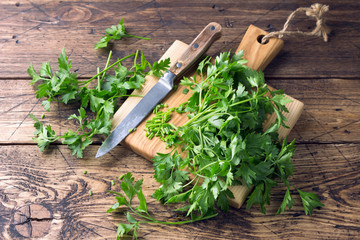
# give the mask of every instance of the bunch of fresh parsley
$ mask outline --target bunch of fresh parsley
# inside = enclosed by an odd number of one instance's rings
[[[58,59],[58,71],[53,71],[49,63],[43,63],[38,74],[31,63],[27,71],[32,78],[31,85],[37,85],[36,97],[40,99],[46,99],[42,103],[46,111],[50,111],[51,102],[55,101],[66,104],[70,103],[79,105],[78,114],[71,114],[68,119],[72,119],[78,122],[78,129],[74,131],[69,130],[63,135],[59,136],[52,130],[51,125],[45,125],[37,119],[34,115],[30,115],[35,122],[34,127],[36,128],[34,140],[39,146],[41,151],[48,147],[50,143],[63,139],[62,143],[67,145],[77,157],[82,158],[84,149],[92,143],[92,139],[95,134],[109,134],[112,127],[111,119],[117,108],[117,99],[123,97],[129,96],[129,91],[140,88],[145,80],[145,76],[149,74],[160,77],[162,71],[168,68],[170,62],[169,59],[151,64],[146,60],[143,52],[140,57],[139,51],[123,58],[110,65],[112,52],[110,51],[105,67],[101,72],[98,67],[96,75],[87,80],[82,80],[77,78],[77,74],[71,72],[72,61],[68,60],[64,48]],[[121,64],[126,59],[134,57],[134,65],[129,69]],[[114,69],[114,74],[108,74],[108,69]],[[94,80],[97,84],[91,84]]]
[[[284,212],[286,207],[291,208],[293,204],[293,199],[290,193],[291,184],[287,178],[293,174],[293,166],[291,160],[295,150],[295,143],[279,142],[277,131],[281,125],[286,127],[286,119],[282,113],[287,111],[285,105],[291,101],[286,97],[282,91],[270,91],[265,82],[263,73],[254,71],[244,65],[243,51],[230,57],[230,52],[225,52],[216,57],[214,64],[209,58],[202,61],[199,65],[197,70],[200,80],[195,77],[182,79],[181,84],[188,87],[192,94],[187,102],[179,106],[178,111],[186,112],[189,119],[183,126],[171,126],[176,130],[168,131],[167,135],[162,135],[161,139],[174,148],[168,153],[155,155],[154,160],[155,179],[162,184],[153,196],[164,203],[188,202],[186,206],[179,210],[184,211],[193,218],[204,217],[214,214],[217,206],[226,211],[229,207],[229,198],[233,198],[233,193],[229,190],[230,186],[241,184],[254,188],[247,201],[247,210],[254,204],[259,204],[262,212],[266,212],[265,204],[270,204],[271,189],[280,181],[288,188],[278,213]],[[303,203],[306,214],[311,214],[314,208],[322,205],[315,194],[302,192],[295,188],[299,193]],[[272,112],[276,114],[277,120],[264,132],[263,123]],[[158,116],[154,116],[154,120],[151,120],[146,124],[149,132]],[[168,127],[168,122],[163,122],[157,129]],[[179,147],[186,155],[182,156],[178,151]],[[156,115],[165,114],[160,110]],[[193,178],[189,180],[189,173]]]

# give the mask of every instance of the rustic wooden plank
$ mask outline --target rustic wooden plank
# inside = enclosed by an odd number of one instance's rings
[[[151,62],[157,60],[176,38],[189,43],[209,21],[220,22],[224,28],[222,39],[215,44],[208,54],[215,55],[221,50],[235,50],[248,26],[252,24],[268,31],[280,30],[286,18],[291,11],[311,3],[292,0],[286,1],[244,1],[224,0],[220,2],[199,1],[185,2],[167,0],[107,1],[92,0],[82,1],[67,0],[54,2],[41,0],[21,1],[5,0],[0,2],[0,222],[0,239],[22,239],[27,236],[40,237],[45,234],[45,239],[114,239],[117,223],[126,219],[122,214],[105,214],[106,209],[114,202],[113,197],[105,191],[112,188],[110,181],[125,172],[133,171],[136,178],[144,178],[144,192],[148,198],[158,185],[152,177],[152,167],[150,163],[121,146],[117,147],[101,161],[94,159],[98,146],[91,146],[83,159],[75,159],[65,146],[54,145],[45,153],[40,153],[37,147],[32,145],[32,120],[27,116],[31,112],[40,117],[44,111],[30,86],[26,70],[31,61],[38,70],[42,61],[51,61],[54,65],[63,45],[73,61],[73,68],[83,79],[95,74],[97,66],[103,67],[109,49],[96,51],[92,49],[94,43],[99,40],[105,28],[117,23],[120,18],[124,18],[128,31],[134,34],[151,37],[151,41],[129,39],[113,45],[114,57],[121,57],[131,53],[140,47]],[[359,128],[359,68],[360,44],[359,18],[360,2],[353,0],[339,1],[322,1],[330,6],[327,22],[333,30],[328,44],[317,38],[285,39],[285,48],[266,70],[267,81],[271,86],[284,89],[287,94],[305,103],[305,111],[288,138],[297,140],[298,150],[294,158],[295,174],[292,180],[299,188],[319,194],[326,206],[310,217],[304,215],[299,202],[290,211],[278,216],[274,216],[284,191],[280,186],[274,189],[274,195],[267,215],[262,215],[256,208],[246,211],[243,206],[240,210],[231,209],[229,213],[222,213],[215,219],[179,227],[147,226],[140,231],[144,239],[295,239],[357,239],[360,231],[359,196],[358,192],[360,139]],[[65,119],[76,110],[76,106],[55,105],[43,120],[51,124],[59,134],[76,125]],[[151,199],[149,203],[152,211],[163,219],[173,219],[179,216],[171,212],[171,207],[163,206]],[[311,30],[315,22],[302,15],[291,24],[290,29]],[[90,189],[95,193],[91,198],[87,193]],[[102,139],[97,139],[94,143],[99,144]],[[85,168],[89,174],[82,175]]]
[[[305,104],[304,111],[299,120],[290,134],[289,139],[295,139],[299,142],[320,143],[331,143],[360,142],[360,110],[359,106],[360,102],[358,91],[360,84],[359,80],[343,79],[316,79],[312,80],[302,79],[284,79],[280,80],[270,79],[268,83],[278,89],[284,89],[285,93],[299,100]],[[76,127],[73,121],[66,120],[68,116],[77,112],[77,106],[60,104],[53,104],[51,108],[51,112],[47,113],[43,108],[40,101],[35,98],[35,92],[29,84],[29,80],[0,80],[0,128],[3,132],[0,135],[0,143],[33,143],[32,139],[34,130],[32,119],[28,117],[28,113],[32,113],[39,118],[44,113],[46,117],[42,120],[46,123],[50,123],[58,134],[63,134],[67,129]],[[102,139],[98,139],[94,142],[101,143]]]
[[[288,94],[302,101],[305,105],[303,114],[300,116],[299,120],[290,134],[290,139],[295,139],[300,142],[318,142],[322,143],[331,142],[359,142],[359,134],[357,131],[360,127],[359,105],[360,103],[359,95],[360,83],[358,80],[323,79],[303,80],[289,80],[282,81],[268,80],[269,84],[277,88],[282,89]]]
[[[34,232],[38,228],[37,223],[44,221],[50,224],[49,230],[44,232],[44,237],[48,239],[70,239],[84,238],[95,239],[114,238],[117,224],[126,221],[122,214],[107,214],[105,210],[114,203],[114,196],[105,192],[110,189],[119,190],[119,185],[112,186],[110,181],[131,170],[137,179],[144,178],[144,194],[148,199],[150,211],[162,219],[171,220],[180,219],[180,215],[173,213],[170,206],[164,206],[149,197],[158,185],[152,177],[152,168],[149,162],[121,146],[101,160],[93,158],[97,150],[96,146],[91,146],[82,160],[71,157],[70,151],[63,146],[55,146],[46,153],[40,153],[35,146],[22,146],[20,152],[18,146],[0,146],[0,235],[7,239],[21,239],[27,228],[21,221],[14,222],[15,213],[27,206],[42,206],[50,211],[49,218],[33,219],[26,219],[33,223]],[[214,219],[177,227],[144,225],[139,234],[146,239],[248,239],[289,239],[296,238],[327,239],[353,239],[358,237],[360,216],[359,188],[357,181],[360,176],[360,144],[300,144],[294,158],[295,172],[292,181],[298,187],[306,191],[312,191],[320,195],[325,206],[320,210],[314,210],[314,216],[304,216],[299,199],[295,193],[296,204],[292,209],[281,215],[274,216],[281,201],[284,190],[282,186],[276,187],[266,215],[261,214],[257,207],[250,210],[231,208],[228,213],[221,213]],[[89,196],[88,191],[93,190],[93,196]],[[87,175],[82,173],[87,169]]]
[[[106,60],[107,50],[93,51],[93,46],[100,38],[106,28],[118,22],[120,18],[124,18],[128,31],[135,34],[153,38],[151,41],[130,39],[114,44],[114,57],[122,57],[133,52],[140,47],[152,62],[157,60],[176,38],[188,43],[208,22],[215,21],[221,23],[224,28],[222,40],[216,43],[209,55],[214,55],[220,51],[235,50],[239,43],[242,36],[249,25],[253,24],[268,31],[280,30],[286,18],[292,11],[309,3],[300,3],[294,0],[285,2],[279,1],[238,1],[226,0],[216,3],[205,1],[199,1],[188,3],[167,0],[155,1],[119,1],[109,0],[105,2],[99,1],[73,1],[49,2],[38,0],[29,2],[7,1],[0,1],[0,74],[1,78],[27,77],[26,70],[31,61],[37,66],[46,61],[55,62],[63,46],[67,49],[73,60],[73,67],[82,77],[88,77],[96,73],[96,66],[103,66]],[[321,39],[313,37],[294,39],[286,39],[284,50],[268,68],[266,72],[271,77],[288,77],[309,78],[330,76],[340,78],[352,78],[360,76],[360,71],[358,67],[360,48],[360,37],[358,12],[360,8],[360,4],[356,1],[349,0],[339,2],[329,1],[330,9],[327,19],[328,25],[334,29],[329,42],[324,44]],[[307,30],[313,28],[315,22],[304,16],[300,16],[290,25],[291,29]]]

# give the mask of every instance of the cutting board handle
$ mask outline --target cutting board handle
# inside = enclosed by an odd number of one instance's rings
[[[270,38],[265,44],[261,44],[262,37],[268,34],[267,32],[257,27],[250,25],[243,38],[239,46],[236,51],[237,52],[245,49],[244,54],[244,58],[249,61],[246,65],[252,69],[257,70],[264,70],[266,67],[274,58],[280,51],[283,48],[284,44],[283,40],[276,38]]]
[[[174,64],[172,64],[169,70],[176,75],[182,75],[186,69],[190,66],[209,48],[211,44],[221,36],[221,25],[215,22],[211,22],[206,26],[192,42]]]

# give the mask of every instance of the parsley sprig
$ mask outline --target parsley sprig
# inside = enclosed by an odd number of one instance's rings
[[[79,127],[75,130],[69,130],[63,135],[57,136],[51,125],[45,125],[37,119],[34,115],[30,115],[35,122],[34,127],[36,128],[34,140],[39,145],[41,152],[52,143],[62,139],[62,143],[67,145],[77,157],[82,158],[84,149],[92,143],[92,138],[97,134],[109,135],[112,125],[111,119],[117,107],[117,98],[130,96],[129,91],[140,88],[145,80],[145,76],[149,74],[160,77],[162,71],[168,68],[170,61],[168,59],[150,64],[145,58],[144,54],[138,51],[114,62],[110,65],[112,52],[110,51],[107,61],[103,70],[97,69],[97,74],[87,80],[82,80],[77,78],[77,74],[71,72],[72,61],[68,59],[64,48],[58,59],[58,69],[55,73],[49,63],[43,63],[38,74],[31,63],[27,71],[32,78],[31,85],[37,85],[36,97],[40,99],[45,99],[42,103],[46,111],[50,111],[51,102],[55,101],[66,104],[70,103],[79,104],[78,114],[72,114],[67,118],[76,122]],[[125,60],[134,56],[134,61],[133,66],[129,69],[121,64]],[[109,69],[114,69],[114,74],[107,73]]]
[[[286,186],[286,192],[282,203],[277,213],[283,213],[286,208],[291,208],[294,202],[290,189],[294,188],[300,194],[306,214],[311,214],[314,208],[323,206],[317,195],[300,191],[290,183],[288,179],[293,173],[293,166],[291,159],[295,151],[295,141],[289,143],[285,140],[281,143],[278,139],[277,129],[281,126],[287,127],[283,112],[288,112],[285,105],[290,102],[281,90],[270,91],[265,82],[263,73],[254,71],[244,65],[243,51],[231,57],[229,51],[219,55],[212,64],[210,57],[200,63],[196,73],[202,78],[200,82],[195,77],[182,79],[181,84],[187,86],[192,95],[186,103],[180,105],[176,110],[186,112],[189,119],[184,125],[171,127],[172,131],[164,132],[158,136],[169,146],[173,146],[172,150],[166,154],[159,153],[153,158],[155,173],[154,177],[161,185],[152,196],[166,204],[170,203],[185,202],[186,206],[178,210],[183,211],[193,218],[204,217],[214,214],[216,205],[226,211],[229,207],[229,198],[233,198],[233,194],[228,188],[233,185],[242,184],[254,189],[247,200],[247,210],[254,204],[259,204],[262,212],[266,214],[266,205],[270,204],[271,189],[281,182]],[[158,111],[153,119],[148,122],[146,126],[149,137],[154,132],[167,126],[169,119],[158,121],[168,112]],[[263,132],[263,123],[271,113],[276,113],[277,119],[267,130]],[[185,155],[178,153],[179,148]],[[192,176],[191,181],[188,174]]]
[[[204,220],[205,218],[197,219],[190,219],[182,221],[163,221],[159,220],[154,217],[149,213],[147,204],[146,199],[142,191],[142,186],[143,180],[136,181],[130,172],[120,177],[121,182],[120,186],[123,193],[112,191],[108,192],[115,194],[116,203],[107,210],[108,213],[118,210],[119,208],[126,207],[127,211],[126,216],[128,224],[122,223],[119,224],[117,230],[117,239],[126,235],[131,234],[135,238],[137,238],[138,230],[141,224],[155,224],[174,225],[178,225],[192,223],[200,220]],[[136,196],[138,204],[134,206],[133,200]],[[216,216],[216,214],[205,217],[207,219]],[[143,220],[137,220],[134,216],[141,219]]]
[[[107,47],[107,46],[111,39],[112,40],[120,40],[120,39],[128,37],[141,39],[148,40],[152,40],[149,38],[143,37],[130,34],[127,33],[125,29],[125,27],[123,23],[123,19],[121,19],[118,25],[113,25],[105,30],[105,36],[102,37],[99,42],[95,44],[94,48],[96,49],[103,48]]]

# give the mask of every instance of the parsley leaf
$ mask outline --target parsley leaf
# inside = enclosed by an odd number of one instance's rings
[[[306,216],[307,215],[312,215],[313,208],[322,207],[325,205],[321,203],[319,198],[316,194],[308,192],[304,192],[298,189],[296,190],[299,192],[304,208]]]
[[[45,149],[49,147],[50,143],[57,141],[59,139],[56,135],[54,129],[53,131],[50,125],[46,125],[46,126],[36,118],[33,114],[29,114],[30,117],[35,121],[34,126],[36,129],[36,131],[34,133],[35,137],[33,139],[37,144],[40,149],[40,151],[44,151]]]
[[[29,83],[32,85],[34,84],[40,80],[41,80],[41,78],[36,72],[34,68],[32,62],[27,70],[28,73],[32,79],[33,80]]]
[[[71,67],[72,63],[68,60],[64,47],[62,51],[58,60],[59,69],[55,73],[52,71],[49,63],[43,63],[40,72],[40,77],[36,72],[32,64],[30,66],[27,71],[32,78],[31,85],[32,85],[40,81],[42,82],[37,87],[38,91],[36,93],[36,98],[42,98],[46,97],[48,99],[42,103],[46,111],[50,111],[50,105],[52,101],[61,101],[67,104],[71,99],[75,99],[77,91],[79,90],[77,75],[75,73],[71,73]],[[58,99],[61,95],[62,98]]]
[[[94,48],[96,49],[108,47],[107,46],[110,40],[119,40],[126,37],[130,37],[142,39],[147,40],[152,40],[149,38],[147,38],[133,35],[126,32],[125,27],[123,23],[123,19],[121,19],[118,25],[113,25],[105,30],[105,36],[102,37],[99,42],[95,44]]]
[[[149,75],[153,75],[160,78],[162,75],[162,70],[165,69],[169,68],[170,64],[170,60],[168,57],[167,59],[159,61],[160,62],[154,62],[154,63],[151,68],[151,72],[150,70]]]
[[[284,198],[279,209],[278,210],[276,214],[279,214],[285,212],[285,208],[288,207],[290,209],[292,208],[294,201],[294,200],[291,195],[290,192],[289,188],[288,187],[284,196]]]

